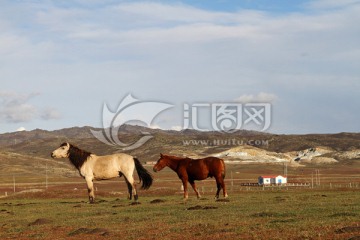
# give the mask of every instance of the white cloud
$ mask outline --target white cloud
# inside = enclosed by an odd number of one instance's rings
[[[138,28],[142,26],[148,27],[152,25],[156,25],[164,28],[168,28],[173,26],[197,23],[208,23],[224,25],[247,24],[256,24],[267,19],[269,15],[265,12],[256,10],[251,10],[243,9],[235,12],[217,11],[206,10],[178,2],[173,4],[169,3],[149,2],[134,2],[130,3],[123,3],[111,8],[118,12],[122,16],[126,16],[134,21],[130,23],[136,23],[135,27]]]
[[[184,130],[183,129],[183,127],[181,126],[173,126],[172,125],[171,130],[178,131]]]
[[[151,124],[149,127],[149,128],[154,129],[161,129],[161,127],[159,125],[155,124]]]
[[[308,7],[317,9],[332,8],[351,7],[351,5],[360,4],[360,1],[358,0],[314,0],[316,1],[311,1],[307,4],[308,6]]]
[[[234,100],[234,101],[246,103],[257,103],[255,102],[262,103],[270,103],[274,101],[278,98],[275,94],[261,92],[256,95],[252,94],[246,94],[239,97]]]
[[[22,131],[26,131],[25,127],[21,127],[16,130],[18,132]]]
[[[41,116],[41,119],[45,120],[60,119],[61,117],[61,115],[56,109],[52,108],[48,108],[44,109],[41,113],[40,118]]]
[[[29,122],[37,118],[41,118],[45,120],[55,119],[60,117],[59,113],[55,109],[49,108],[45,108],[47,109],[42,110],[30,103],[33,98],[40,95],[39,93],[22,94],[20,93],[6,91],[2,91],[0,94],[0,121],[8,123],[14,123]]]
[[[12,92],[0,92],[0,117],[2,121],[13,123],[26,122],[30,121],[37,116],[37,109],[32,105],[27,102],[32,98],[38,94],[31,93],[33,94],[20,94]]]
[[[29,104],[23,103],[15,105],[11,106],[5,106],[5,107],[1,112],[2,115],[6,122],[16,123],[25,122],[31,121],[37,114],[37,109],[33,106]]]

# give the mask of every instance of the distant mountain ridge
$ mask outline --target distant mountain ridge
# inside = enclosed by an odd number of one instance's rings
[[[96,128],[88,126],[84,126],[82,127],[78,127],[64,128],[62,129],[49,131],[49,130],[36,129],[29,131],[20,131],[0,134],[0,146],[7,146],[17,144],[26,141],[40,139],[47,139],[56,138],[60,139],[64,138],[75,139],[79,139],[94,138],[94,137],[90,130],[100,131],[104,129],[100,128]],[[179,135],[201,135],[205,134],[218,135],[223,135],[223,133],[216,132],[212,131],[204,132],[196,130],[191,129],[187,129],[179,131],[149,128],[141,126],[124,124],[119,129],[119,135],[124,134],[138,134],[142,132],[147,132],[151,134],[162,133],[162,134]],[[261,135],[266,133],[244,130],[240,130],[236,133],[244,135]]]
[[[103,129],[86,126],[67,128],[51,131],[36,129],[35,130],[0,134],[0,178],[11,173],[19,176],[30,175],[36,176],[40,173],[45,173],[48,166],[52,174],[65,177],[70,176],[77,176],[73,168],[66,159],[52,159],[49,154],[63,142],[69,142],[85,150],[98,155],[112,154],[118,152],[125,152],[140,159],[142,163],[157,161],[160,153],[197,158],[205,156],[218,156],[229,162],[239,162],[243,164],[281,164],[285,162],[296,167],[305,164],[338,164],[335,166],[355,166],[354,172],[360,163],[360,133],[317,134],[297,135],[282,135],[241,130],[233,133],[209,132],[198,131],[191,129],[179,131],[155,129],[130,125],[122,125],[119,130],[119,139],[125,143],[133,143],[139,140],[145,131],[154,136],[140,147],[129,151],[124,151],[118,146],[111,146],[103,143],[94,137],[90,130],[100,131]],[[303,155],[311,149],[320,152],[321,156],[313,156]]]
[[[336,151],[345,151],[349,150],[360,149],[360,133],[317,134],[295,135],[282,135],[251,131],[242,130],[232,133],[210,132],[206,132],[189,129],[178,131],[147,128],[142,126],[124,125],[119,128],[119,138],[126,143],[136,142],[141,137],[143,132],[148,132],[154,137],[137,149],[128,152],[137,156],[148,155],[154,156],[161,152],[185,153],[200,152],[204,154],[210,154],[215,153],[236,147],[240,144],[256,143],[256,141],[267,143],[262,145],[255,145],[255,147],[269,151],[281,153],[295,151],[299,151],[320,146],[330,148]],[[93,152],[99,154],[107,154],[122,150],[115,146],[110,146],[101,142],[93,136],[90,130],[101,131],[101,128],[95,128],[88,126],[78,127],[67,128],[51,131],[37,129],[30,131],[25,131],[0,134],[0,151],[14,152],[24,154],[28,153],[37,157],[48,157],[50,151],[63,142],[68,141],[78,145],[79,147]]]
[[[58,130],[51,131],[39,129],[28,131],[21,131],[8,133],[0,134],[0,146],[6,146],[16,144],[24,141],[40,139],[59,138],[91,138],[93,137],[89,129],[95,129],[90,127],[73,127],[71,128],[66,128]]]

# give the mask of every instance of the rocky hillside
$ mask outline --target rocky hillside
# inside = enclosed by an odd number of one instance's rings
[[[183,156],[187,156],[195,158],[208,155],[218,156],[232,162],[245,163],[280,163],[287,162],[293,165],[329,163],[337,164],[352,161],[358,161],[360,157],[360,133],[319,134],[299,135],[279,135],[262,133],[250,131],[240,131],[229,134],[214,132],[201,132],[193,130],[175,131],[168,131],[156,129],[150,129],[138,126],[124,125],[119,129],[119,138],[126,143],[136,142],[145,131],[153,137],[140,147],[126,152],[137,157],[144,162],[157,160],[160,153],[164,153]],[[63,142],[67,141],[96,154],[101,155],[122,151],[119,147],[104,144],[94,137],[90,130],[101,131],[90,127],[76,127],[53,131],[49,131],[37,129],[32,131],[28,131],[0,134],[0,162],[1,172],[12,169],[13,165],[21,166],[23,161],[28,170],[42,161],[56,161],[48,164],[54,164],[59,161],[50,159],[50,153]],[[59,168],[64,168],[60,163]]]

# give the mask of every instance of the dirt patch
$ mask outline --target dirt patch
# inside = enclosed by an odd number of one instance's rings
[[[336,213],[329,216],[330,217],[354,217],[358,215],[356,213],[344,212],[339,212],[341,213]]]
[[[288,200],[288,198],[286,197],[277,196],[276,198],[275,196],[275,201],[280,202],[284,202]]]
[[[360,226],[348,226],[346,227],[345,227],[335,230],[335,233],[341,234],[342,233],[347,233],[360,232]]]
[[[258,212],[260,213],[255,213],[250,216],[254,217],[272,217],[276,214],[269,212]]]
[[[139,202],[133,202],[129,204],[130,206],[134,205],[138,205],[142,203]]]
[[[42,218],[38,219],[37,219],[33,222],[28,224],[28,226],[32,226],[39,225],[49,224],[53,222],[53,221],[48,219]]]
[[[89,232],[93,229],[84,228],[80,228],[76,230],[69,233],[68,236],[73,236],[81,234],[84,234]]]
[[[203,209],[203,207],[198,205],[195,206],[187,208],[187,210],[199,210]]]
[[[228,199],[217,199],[216,202],[230,202],[230,200]]]
[[[349,240],[360,240],[360,236],[355,236],[348,239]]]
[[[4,209],[2,209],[1,211],[0,209],[0,213],[2,213],[7,214],[14,215],[14,213],[10,211],[8,211]]]
[[[281,220],[275,220],[269,222],[271,223],[292,223],[297,221],[294,219],[279,219]]]
[[[78,203],[80,202],[68,201],[62,201],[59,203],[64,204],[71,204]]]
[[[14,205],[15,206],[19,206],[32,205],[37,204],[35,203],[19,203]]]
[[[124,207],[124,205],[118,204],[114,205],[111,207],[114,208]]]
[[[317,194],[313,196],[316,197],[327,197],[327,195],[323,194],[321,194],[323,195]]]
[[[219,207],[210,206],[206,206],[202,208],[205,210],[210,209],[216,209]]]
[[[273,217],[277,216],[277,214],[272,212],[258,212],[260,213],[255,213],[250,216],[254,217]]]
[[[204,207],[199,205],[195,205],[197,206],[190,207],[185,210],[205,210],[212,209],[216,209],[219,207],[209,206],[204,206]]]
[[[108,236],[110,234],[108,230],[103,228],[96,228],[92,229],[86,228],[80,228],[78,229],[73,231],[68,234],[68,236],[73,236],[81,234],[94,234],[102,236]]]
[[[295,214],[291,213],[272,212],[266,211],[262,211],[264,212],[260,212],[249,215],[252,217],[258,217],[262,218],[260,217],[267,218],[265,217],[272,218],[270,217],[283,218],[291,218],[296,216]]]
[[[107,236],[109,235],[109,231],[107,229],[99,228],[95,228],[88,232],[88,234],[97,234],[103,236]]]
[[[152,204],[164,203],[165,201],[166,200],[159,199],[155,199],[149,202]]]

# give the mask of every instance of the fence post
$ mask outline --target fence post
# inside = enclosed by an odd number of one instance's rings
[[[16,185],[15,181],[15,177],[13,174],[13,188],[14,194],[16,191]]]
[[[48,188],[48,176],[47,163],[46,166],[46,181],[45,186],[47,190]]]

